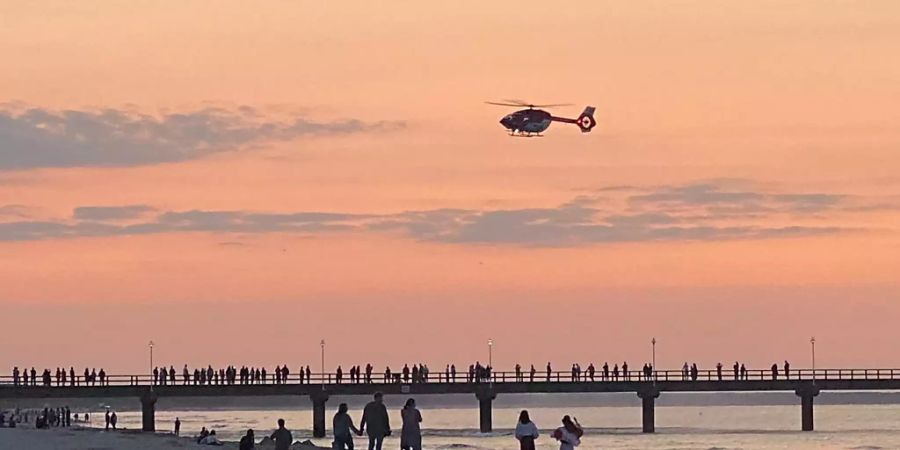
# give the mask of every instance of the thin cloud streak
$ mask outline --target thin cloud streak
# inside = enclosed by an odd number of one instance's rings
[[[647,187],[618,198],[608,197],[610,190],[596,196],[580,195],[555,207],[481,210],[469,209],[439,209],[383,214],[368,214],[308,211],[290,212],[261,212],[234,210],[157,211],[146,205],[76,207],[71,217],[58,220],[24,220],[0,222],[0,241],[21,241],[64,238],[189,232],[257,234],[272,233],[294,233],[312,236],[329,233],[394,233],[420,241],[459,244],[480,244],[563,247],[597,244],[660,241],[711,241],[805,237],[866,230],[858,226],[809,226],[801,219],[815,219],[817,224],[828,214],[856,214],[876,208],[894,210],[898,205],[881,199],[822,193],[793,193],[735,190],[713,182],[678,186]]]

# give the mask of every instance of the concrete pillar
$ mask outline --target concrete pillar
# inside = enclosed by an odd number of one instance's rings
[[[637,394],[642,400],[642,431],[645,433],[655,433],[655,399],[659,397],[660,391],[653,387],[637,392]]]
[[[155,403],[157,402],[158,396],[152,389],[146,391],[141,395],[140,399],[142,406],[142,431],[149,432],[155,432]]]
[[[814,431],[814,415],[813,411],[814,397],[818,395],[820,389],[812,384],[798,389],[794,392],[801,398],[801,431]]]
[[[479,402],[479,415],[480,431],[483,433],[492,432],[492,402],[496,397],[496,393],[489,387],[476,390],[476,396]]]
[[[329,397],[327,391],[315,392],[317,393],[310,394],[310,398],[313,404],[313,436],[316,438],[323,438],[326,434],[326,403]]]

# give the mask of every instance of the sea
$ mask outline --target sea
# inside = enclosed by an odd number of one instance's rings
[[[801,413],[798,398],[790,393],[703,394],[663,393],[656,406],[656,434],[641,433],[641,411],[639,400],[632,394],[520,394],[499,396],[493,407],[493,433],[479,433],[477,403],[473,395],[437,395],[416,397],[423,419],[423,442],[426,449],[519,449],[512,432],[521,409],[526,409],[542,433],[536,445],[541,449],[555,449],[560,447],[549,435],[564,415],[575,416],[585,429],[581,449],[700,449],[704,450],[747,449],[828,449],[863,450],[900,449],[900,404],[897,393],[874,393],[856,394],[824,393],[819,396],[815,408],[815,432],[800,432]],[[181,435],[196,435],[202,426],[216,431],[221,440],[236,441],[249,429],[254,429],[258,439],[274,430],[278,419],[283,418],[297,440],[311,440],[319,445],[330,447],[330,436],[320,439],[312,438],[312,409],[308,399],[282,398],[210,399],[205,403],[195,398],[160,399],[156,413],[157,433],[171,433],[176,416],[181,420]],[[347,402],[353,419],[358,425],[365,397],[332,397],[328,402],[327,429],[338,404]],[[141,428],[141,414],[138,407],[117,409],[120,428]],[[401,406],[406,397],[386,396],[392,427],[399,431]],[[103,412],[108,404],[90,404],[93,427],[103,427]],[[399,440],[397,433],[385,440],[384,449],[399,449]],[[356,448],[366,448],[366,437],[357,437]]]

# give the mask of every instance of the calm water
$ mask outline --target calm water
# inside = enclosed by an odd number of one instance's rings
[[[547,436],[547,431],[555,427],[564,414],[575,415],[587,430],[581,449],[841,449],[859,450],[900,449],[900,405],[816,405],[816,432],[799,433],[800,405],[768,406],[657,406],[657,434],[649,435],[640,434],[640,409],[636,407],[584,407],[562,408],[530,405],[528,409],[544,435],[539,440],[538,448],[549,449],[559,447]],[[442,449],[464,448],[479,449],[517,449],[517,443],[511,436],[519,408],[494,408],[494,433],[482,434],[477,431],[477,408],[430,407],[425,405],[422,409],[425,448]],[[203,426],[215,429],[222,439],[235,441],[248,427],[257,430],[257,436],[273,428],[278,418],[284,418],[297,439],[311,439],[311,409],[273,409],[157,410],[157,429],[169,432],[176,416],[182,420],[182,435],[193,435]],[[119,412],[120,425],[129,428],[140,428],[140,413],[133,411]],[[391,420],[395,431],[400,427],[399,409],[391,406]],[[390,449],[400,448],[397,438],[389,438],[384,447]],[[354,404],[350,411],[357,424],[362,410]],[[104,419],[98,411],[92,418],[95,426]],[[328,426],[336,404],[329,401]],[[328,446],[331,439],[312,439],[320,445]],[[357,448],[365,438],[357,438]]]

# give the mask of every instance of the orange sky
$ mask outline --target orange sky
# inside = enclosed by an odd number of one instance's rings
[[[0,366],[105,364],[113,372],[144,370],[145,344],[152,338],[166,364],[315,362],[322,337],[329,341],[329,364],[424,361],[435,367],[486,358],[486,339],[496,340],[496,364],[621,360],[644,362],[651,335],[659,339],[661,365],[740,359],[761,367],[788,358],[806,366],[809,335],[817,335],[823,365],[900,366],[895,322],[900,315],[900,81],[900,5],[892,1],[630,2],[584,1],[565,6],[523,0],[488,2],[275,2],[263,6],[241,2],[22,2],[0,4],[0,251],[0,330],[22,345],[5,346]],[[510,110],[481,103],[507,98],[574,103],[552,112],[574,118],[588,103],[597,107],[598,128],[584,136],[572,125],[554,124],[541,139],[509,139],[496,121]]]

